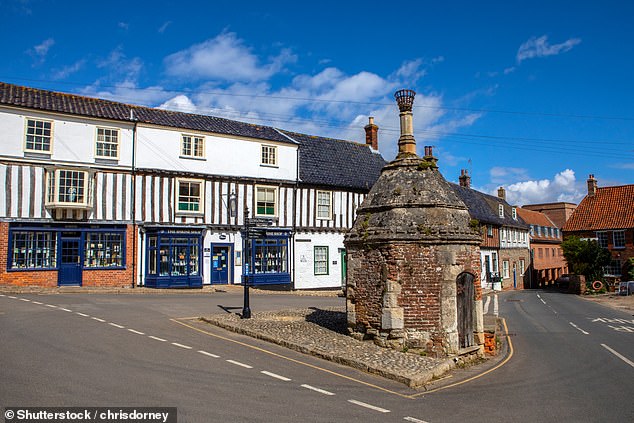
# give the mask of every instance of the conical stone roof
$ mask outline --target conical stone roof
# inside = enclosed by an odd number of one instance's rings
[[[362,244],[369,245],[397,241],[437,244],[480,244],[481,238],[477,228],[477,222],[472,222],[467,208],[438,170],[436,159],[431,154],[431,148],[427,147],[430,155],[420,158],[414,154],[402,155],[384,167],[380,176],[357,211],[357,217],[351,230],[346,237],[346,245]]]

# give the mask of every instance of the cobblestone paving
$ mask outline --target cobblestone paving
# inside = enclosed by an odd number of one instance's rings
[[[356,340],[344,334],[346,330],[346,317],[343,308],[313,309],[298,309],[270,312],[254,313],[251,319],[242,319],[235,314],[212,315],[201,320],[232,331],[278,344],[291,349],[355,368],[401,382],[411,387],[419,387],[454,367],[454,360],[433,358],[414,353],[406,353],[379,347],[371,342]]]

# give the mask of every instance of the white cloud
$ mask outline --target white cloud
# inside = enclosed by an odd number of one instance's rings
[[[544,35],[540,37],[532,37],[519,47],[516,57],[518,63],[519,63],[526,59],[537,58],[561,54],[570,50],[576,45],[580,43],[582,39],[576,38],[571,38],[562,43],[550,45],[548,42],[548,37]]]
[[[55,43],[54,38],[49,38],[39,43],[41,44],[36,45],[27,51],[28,54],[32,56],[35,60],[37,65],[42,64],[45,60],[48,53],[50,49]]]
[[[52,77],[54,79],[62,79],[66,78],[72,74],[77,72],[83,68],[86,63],[86,59],[82,59],[70,65],[65,66],[60,69],[54,70]]]
[[[119,28],[126,31],[129,29],[129,23],[123,22],[119,22],[118,25]]]
[[[163,33],[165,32],[168,27],[172,24],[172,21],[167,21],[161,25],[158,29],[158,32],[162,34]]]
[[[515,183],[505,186],[506,191],[507,201],[511,204],[523,205],[528,204],[552,202],[570,202],[577,203],[584,197],[583,182],[577,182],[574,171],[570,169],[566,169],[555,175],[552,179],[530,180]],[[491,191],[492,196],[497,194],[497,188]]]
[[[278,56],[270,58],[268,63],[262,64],[257,56],[253,54],[251,48],[245,46],[243,41],[237,37],[235,33],[222,33],[214,38],[167,56],[164,61],[168,75],[175,76],[186,79],[214,79],[231,82],[263,80],[267,79],[280,70],[284,64],[294,61],[296,57],[288,50],[282,50]]]

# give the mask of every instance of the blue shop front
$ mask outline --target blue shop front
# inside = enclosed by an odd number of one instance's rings
[[[201,288],[203,283],[202,266],[203,239],[205,228],[188,226],[187,228],[169,227],[146,227],[145,231],[146,249],[146,265],[145,286],[155,288]]]
[[[250,286],[261,285],[286,284],[291,284],[291,278],[288,261],[289,253],[289,240],[291,236],[291,230],[278,228],[250,228],[248,232],[243,232],[243,236],[245,260],[245,265],[243,269],[243,277]]]

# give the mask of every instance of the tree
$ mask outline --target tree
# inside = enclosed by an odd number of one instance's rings
[[[561,247],[571,273],[584,275],[587,281],[601,279],[603,274],[603,267],[609,265],[611,261],[611,255],[609,251],[599,246],[598,242],[594,240],[581,240],[579,237],[573,236],[562,242]]]
[[[629,280],[634,281],[634,257],[630,258],[629,258],[625,265],[623,274],[629,279],[626,280]]]

